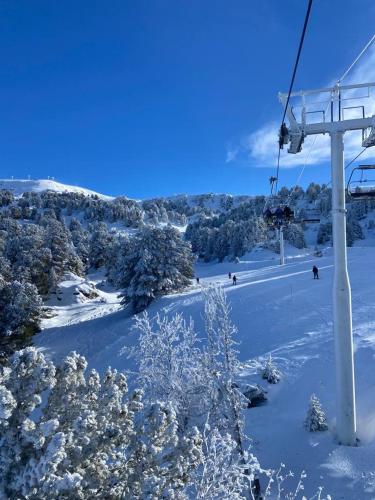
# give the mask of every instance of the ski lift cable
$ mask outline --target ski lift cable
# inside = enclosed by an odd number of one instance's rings
[[[306,32],[310,14],[312,4],[312,0],[308,0],[308,5],[301,35],[295,63],[290,84],[287,98],[283,113],[283,115],[280,128],[282,126],[285,120],[286,113],[289,103],[291,93],[293,89],[294,82],[297,70],[302,49]],[[278,180],[279,176],[280,160],[281,144],[279,143],[278,157],[276,175],[275,192],[277,192]]]
[[[367,147],[364,147],[360,153],[359,153],[346,165],[344,170],[348,170],[346,169],[363,154],[367,149]],[[332,182],[332,178],[326,185],[328,187]]]
[[[358,158],[367,150],[367,147],[366,147],[354,158],[345,166],[345,170]]]
[[[344,73],[341,78],[337,81],[337,85],[340,85],[343,80],[345,79],[348,74],[357,63],[363,55],[372,44],[375,40],[375,34],[374,34],[369,41],[362,50],[356,58],[349,67]]]
[[[340,85],[364,54],[370,47],[375,40],[375,33],[361,51],[343,74],[337,81],[336,84]],[[316,142],[318,136],[315,136],[313,141],[306,156],[305,155],[304,163],[302,167],[301,171],[297,179],[296,184],[294,188],[288,198],[288,203],[292,195],[298,186],[298,184],[300,181],[307,165],[307,162],[311,154]],[[364,152],[365,148],[357,157],[348,164],[345,168],[346,169]],[[325,113],[329,110],[330,103],[328,103]],[[330,180],[327,186],[329,186],[332,181]]]

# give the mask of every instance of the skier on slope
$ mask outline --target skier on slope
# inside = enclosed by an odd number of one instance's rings
[[[319,279],[319,271],[317,267],[317,266],[314,265],[312,269],[314,279]]]
[[[232,277],[231,272],[228,273],[228,278],[231,279]]]
[[[233,285],[236,285],[237,281],[236,275],[233,275]]]

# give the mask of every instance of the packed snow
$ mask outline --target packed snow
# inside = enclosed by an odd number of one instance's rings
[[[325,249],[321,258],[314,257],[311,250],[298,251],[287,246],[288,258],[284,267],[278,266],[278,256],[270,251],[258,249],[246,255],[236,264],[232,262],[196,264],[196,274],[200,279],[199,285],[194,281],[186,292],[166,296],[153,303],[148,309],[150,316],[182,312],[186,318],[193,317],[198,332],[203,330],[203,304],[201,288],[210,283],[220,284],[224,287],[232,308],[232,318],[239,330],[239,357],[244,366],[241,376],[244,383],[258,383],[268,390],[268,404],[246,410],[246,430],[253,443],[253,450],[263,466],[275,468],[282,462],[298,476],[303,469],[308,473],[305,481],[306,493],[315,493],[317,486],[322,485],[336,499],[375,499],[375,475],[373,467],[375,428],[375,372],[374,368],[375,342],[374,328],[375,324],[374,306],[375,286],[372,270],[375,266],[375,255],[372,247],[358,246],[348,249],[353,302],[357,405],[359,447],[340,447],[335,441],[334,363],[331,304],[331,290],[333,269],[332,248]],[[133,319],[127,309],[120,309],[120,299],[114,291],[105,288],[100,274],[96,273],[85,280],[71,275],[59,285],[60,291],[52,301],[51,317],[44,320],[42,332],[35,337],[35,344],[57,361],[73,350],[85,355],[90,366],[103,372],[108,365],[121,369],[133,369],[128,357],[121,353],[123,347],[136,345],[137,339],[132,331]],[[304,425],[312,393],[318,397],[326,416],[329,428],[327,432],[309,433]],[[275,386],[262,379],[261,369],[271,354],[274,364],[281,373],[281,381]],[[319,267],[320,279],[314,281],[311,270],[314,264]],[[229,271],[237,276],[237,285],[233,285],[228,276]]]

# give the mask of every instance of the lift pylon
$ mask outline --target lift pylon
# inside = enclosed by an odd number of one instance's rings
[[[369,103],[371,90],[375,87],[375,83],[362,84],[341,86],[337,85],[333,87],[292,93],[290,102],[297,98],[301,99],[301,105],[292,107],[291,103],[286,110],[286,115],[289,121],[289,127],[280,131],[283,141],[289,137],[289,153],[295,154],[301,151],[305,137],[311,135],[329,134],[331,141],[332,199],[333,244],[334,248],[333,313],[333,326],[335,343],[336,389],[337,412],[336,429],[338,440],[343,445],[356,445],[356,413],[352,321],[351,290],[347,266],[346,227],[344,152],[344,133],[355,129],[362,131],[362,147],[370,147],[375,145],[375,115],[366,116],[365,103]],[[286,106],[287,94],[279,94],[279,99]],[[318,116],[318,121],[312,121],[308,119]],[[300,116],[297,120],[296,113],[300,109]],[[326,109],[330,109],[330,113],[326,114]],[[345,106],[350,101],[351,106]],[[319,109],[324,102],[323,109]]]

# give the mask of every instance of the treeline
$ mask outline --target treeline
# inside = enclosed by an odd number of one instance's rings
[[[119,222],[128,227],[137,228],[145,224],[171,223],[182,226],[187,224],[187,218],[196,215],[205,215],[210,216],[215,213],[231,209],[235,205],[250,197],[233,197],[229,195],[213,195],[181,196],[173,198],[159,198],[141,201],[132,200],[125,197],[118,197],[112,200],[105,200],[96,195],[87,195],[80,193],[45,191],[40,193],[32,192],[26,192],[20,198],[15,198],[12,192],[8,190],[0,190],[0,206],[3,214],[14,219],[35,220],[39,212],[48,209],[53,210],[57,216],[71,216],[79,214],[81,219],[88,222],[99,221],[112,223]]]
[[[167,225],[161,228],[144,224],[144,210],[134,201],[123,199],[110,202],[74,193],[26,193],[18,200],[8,191],[1,191],[0,199],[0,356],[7,356],[17,347],[25,345],[30,337],[38,330],[43,312],[43,299],[55,293],[57,286],[68,271],[83,277],[90,268],[106,267],[109,281],[123,291],[123,304],[129,304],[136,313],[148,306],[152,300],[164,294],[180,290],[189,283],[193,275],[193,258],[189,244],[182,239],[179,232]],[[127,225],[139,225],[134,235],[130,237],[109,227],[112,220],[118,220]]]
[[[122,197],[111,201],[76,193],[30,192],[16,199],[10,191],[2,190],[0,194],[0,338],[2,355],[6,355],[17,346],[24,344],[39,327],[43,309],[43,299],[56,292],[56,287],[68,271],[83,277],[90,268],[105,267],[109,282],[121,290],[124,305],[129,305],[135,313],[144,310],[156,297],[184,289],[193,277],[193,255],[205,261],[239,258],[258,244],[278,251],[274,232],[267,227],[262,216],[266,201],[265,197],[233,197],[229,195],[205,195],[155,199],[139,202]],[[308,218],[311,210],[322,219],[317,236],[317,245],[331,242],[331,192],[329,187],[311,183],[307,190],[282,188],[271,203],[288,203],[300,219]],[[375,208],[375,201],[348,203],[347,237],[349,245],[364,237],[362,220]],[[284,229],[284,238],[297,248],[305,248],[304,224],[292,223]],[[187,224],[185,236],[170,225],[172,221],[176,226]]]

